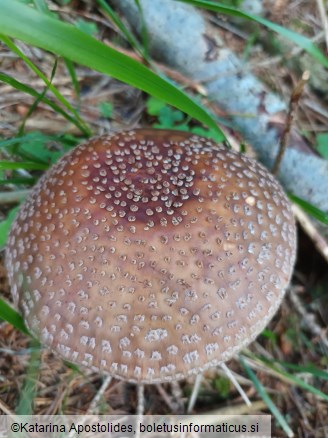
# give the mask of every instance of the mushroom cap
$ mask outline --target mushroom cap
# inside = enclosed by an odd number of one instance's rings
[[[39,181],[21,208],[10,232],[6,253],[6,264],[15,305],[20,309],[31,332],[45,344],[69,361],[132,382],[155,383],[180,379],[226,361],[255,338],[269,322],[281,302],[290,279],[295,259],[296,241],[295,225],[290,204],[279,183],[264,167],[252,159],[216,144],[210,140],[184,132],[144,129],[97,137],[83,143],[60,159]]]

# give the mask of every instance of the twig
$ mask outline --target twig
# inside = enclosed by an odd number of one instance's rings
[[[183,404],[183,392],[180,385],[178,381],[172,381],[170,385],[171,387],[171,391],[172,395],[178,403],[182,406]]]
[[[249,65],[250,65],[251,69],[258,68],[268,68],[273,66],[277,64],[281,64],[282,60],[282,57],[280,53],[279,55],[270,57],[270,58],[258,61],[251,61]],[[292,48],[286,53],[284,53],[284,59],[287,61],[293,58],[294,58],[304,52],[304,48],[303,48],[299,46],[296,46]],[[313,37],[309,40],[314,43],[320,43],[324,36],[324,32],[322,31],[318,33]]]
[[[18,202],[22,200],[28,195],[32,192],[28,189],[24,190],[21,190],[9,192],[0,192],[0,204],[14,203]]]
[[[251,406],[252,404],[248,397],[236,379],[233,374],[230,370],[226,365],[227,364],[223,363],[220,365],[226,375],[235,387],[245,402],[247,406]]]
[[[295,115],[297,107],[305,86],[309,79],[310,75],[309,71],[305,71],[302,76],[301,80],[297,83],[292,93],[290,98],[288,111],[285,125],[284,130],[280,139],[279,151],[276,158],[275,162],[273,166],[272,172],[275,176],[278,173],[281,161],[282,161],[288,142],[292,125]]]
[[[159,393],[166,404],[169,408],[171,413],[175,414],[176,415],[181,414],[182,411],[181,406],[182,408],[181,403],[173,398],[171,394],[168,394],[162,384],[156,384],[156,387]]]
[[[145,404],[144,389],[144,384],[137,384],[137,398],[138,402],[137,407],[137,414],[140,419],[141,420],[144,414],[145,407],[144,402]]]
[[[4,414],[13,416],[15,415],[14,412],[12,412],[5,402],[0,399],[0,411],[3,411]]]
[[[260,361],[259,359],[253,358],[248,357],[243,354],[243,359],[252,369],[257,371],[261,371],[270,376],[277,378],[281,381],[290,385],[291,384],[290,379],[277,371],[277,370],[270,368]],[[265,388],[267,392],[273,392],[275,391],[271,388],[265,387],[267,388]],[[247,349],[245,349],[246,353]],[[279,366],[278,364],[277,367]]]
[[[320,327],[318,323],[314,314],[305,309],[303,304],[296,292],[295,288],[291,288],[289,296],[296,310],[301,316],[304,322],[308,328],[314,336],[318,336],[326,348],[328,349],[328,340],[327,335],[324,328]]]
[[[99,401],[107,389],[112,380],[112,377],[108,375],[104,379],[102,384],[95,396],[92,400],[90,404],[86,413],[86,415],[91,415],[95,414],[98,410],[98,405]]]
[[[189,401],[187,409],[187,414],[190,414],[193,409],[196,402],[201,384],[203,376],[202,372],[201,374],[197,374],[194,383],[193,388]]]
[[[243,415],[250,414],[253,412],[259,413],[258,412],[263,409],[267,409],[267,406],[264,401],[260,400],[252,403],[252,406],[247,406],[244,402],[238,405],[226,407],[211,411],[206,412],[202,412],[202,414],[199,418],[199,424],[203,423],[202,417],[209,416],[216,416],[216,421],[218,416],[229,415]],[[205,420],[208,421],[208,419]]]
[[[107,375],[103,381],[102,385],[101,386],[95,396],[92,400],[88,408],[82,421],[80,422],[84,425],[86,423],[87,419],[86,415],[94,415],[99,412],[98,411],[98,405],[100,398],[101,398],[108,387],[112,379],[112,377],[108,375]],[[68,438],[72,438],[75,437],[75,433],[73,430],[68,434]]]
[[[292,396],[291,398],[293,402],[298,410],[303,420],[304,425],[310,430],[311,429],[311,425],[309,423],[308,419],[309,411],[304,400],[299,394],[299,393],[296,389],[292,387],[290,390]]]
[[[136,438],[140,438],[140,424],[142,423],[144,414],[145,406],[144,385],[145,384],[137,384],[137,416],[136,425],[137,429],[136,434]]]
[[[322,237],[318,231],[315,226],[306,214],[301,208],[294,204],[293,204],[292,208],[295,216],[302,227],[307,234],[313,242],[320,253],[325,259],[328,264],[328,244],[324,237]]]

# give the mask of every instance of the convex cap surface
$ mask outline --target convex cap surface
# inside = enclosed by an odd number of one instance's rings
[[[265,168],[250,158],[217,145],[213,141],[187,133],[144,129],[94,138],[80,145],[66,155],[42,177],[22,207],[12,227],[6,251],[6,264],[15,304],[19,307],[31,332],[67,360],[130,381],[152,383],[180,379],[226,361],[255,338],[267,324],[278,308],[290,279],[294,262],[296,245],[295,226],[290,204],[278,182]]]

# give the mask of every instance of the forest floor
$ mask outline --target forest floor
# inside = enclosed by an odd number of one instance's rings
[[[328,437],[328,403],[311,389],[317,389],[328,395],[328,343],[327,338],[328,316],[328,271],[326,262],[317,251],[310,238],[299,228],[297,261],[291,285],[282,306],[268,327],[242,356],[285,418],[295,437]],[[103,378],[97,374],[71,368],[50,351],[43,349],[39,358],[35,352],[40,350],[31,339],[6,322],[0,322],[0,410],[6,412],[23,412],[24,406],[39,414],[85,414],[101,386]],[[315,69],[300,101],[295,124],[313,145],[328,153],[328,73],[314,63],[299,49],[288,44],[263,28],[212,14],[209,18],[220,31],[221,36],[229,47],[245,59],[247,66],[273,90],[288,99],[305,69]],[[77,96],[63,60],[59,59],[53,83],[69,101],[78,106],[82,118],[89,124],[94,134],[99,134],[112,130],[171,124],[173,129],[185,117],[165,105],[157,115],[150,109],[151,103],[145,94],[118,81],[77,65],[76,70],[81,96]],[[81,132],[42,102],[30,112],[34,98],[0,81],[0,140],[17,136],[18,132],[27,134],[36,132],[53,136],[53,140],[47,142],[47,151],[41,148],[43,154],[48,153],[51,163],[64,146],[56,140],[57,133],[66,133],[66,147],[80,142]],[[225,412],[226,407],[233,413],[269,413],[268,409],[237,356],[227,364],[234,372],[253,405],[249,409],[222,371],[212,370],[205,374],[193,413]],[[327,53],[322,21],[315,1],[277,0],[264,2],[264,17],[309,36]],[[92,3],[72,1],[65,6],[49,3],[65,20],[73,22],[79,20],[88,32],[94,32],[98,39],[123,44],[114,28]],[[173,389],[169,384],[145,386],[145,413],[162,414],[183,411],[192,389],[192,378],[175,385]],[[121,414],[136,412],[137,394],[135,386],[113,379],[101,398],[100,413]],[[0,44],[0,67],[2,71],[39,91],[43,90],[44,85],[22,60],[5,46]],[[54,66],[54,56],[19,42],[20,49],[50,78]],[[11,302],[5,268],[0,263],[0,296]],[[271,436],[284,438],[287,434],[275,420]],[[5,219],[14,204],[3,203],[0,207],[0,220]],[[179,77],[179,81],[193,94],[198,86],[191,87],[187,78]],[[41,172],[34,171],[28,175],[36,180]],[[166,69],[165,73],[176,79],[176,72]]]

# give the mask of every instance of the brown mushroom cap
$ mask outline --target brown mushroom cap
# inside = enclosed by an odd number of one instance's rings
[[[27,326],[44,343],[70,361],[129,381],[151,383],[180,379],[226,361],[256,337],[267,324],[278,308],[290,279],[294,262],[296,241],[295,226],[290,204],[278,182],[266,169],[252,159],[217,145],[213,141],[183,132],[144,129],[99,137],[83,143],[66,155],[43,176],[21,208],[11,230],[6,251],[6,264],[15,303],[23,313]]]

